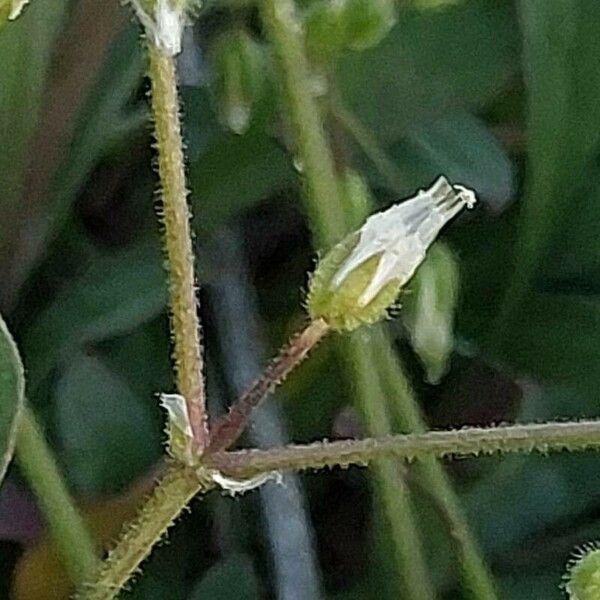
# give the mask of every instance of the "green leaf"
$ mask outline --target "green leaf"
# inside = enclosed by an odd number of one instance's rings
[[[451,180],[473,188],[480,198],[497,211],[515,194],[515,175],[513,166],[506,153],[496,138],[481,120],[465,111],[457,111],[440,117],[414,123],[408,128],[404,137],[389,148],[389,154],[396,164],[401,178],[407,185],[406,193],[411,192],[443,174]]]
[[[13,453],[18,424],[18,418],[24,402],[24,393],[25,381],[23,368],[16,345],[2,318],[0,316],[0,484],[4,476]]]
[[[566,0],[562,2],[547,2],[543,0],[527,0],[520,3],[524,42],[524,58],[528,96],[529,118],[527,130],[528,148],[528,184],[520,253],[531,260],[531,255],[538,256],[539,248],[544,250],[553,235],[560,236],[563,216],[569,212],[573,195],[600,140],[600,75],[596,59],[600,51],[600,39],[596,34],[600,24],[600,5],[594,0]]]
[[[510,3],[484,0],[476,2],[466,2],[446,10],[422,13],[417,10],[404,9],[400,11],[398,24],[380,45],[370,51],[348,55],[340,63],[337,76],[343,96],[366,126],[385,142],[394,141],[415,122],[425,122],[433,117],[462,108],[476,108],[490,100],[502,87],[514,72],[518,56],[517,22]]]
[[[23,353],[26,357],[30,375],[30,387],[34,390],[39,383],[56,365],[65,361],[73,352],[84,344],[104,340],[131,330],[154,317],[164,309],[166,300],[166,275],[163,270],[158,240],[110,253],[100,254],[84,273],[64,287],[24,334]]]
[[[77,123],[67,158],[57,171],[52,181],[51,198],[47,243],[56,235],[71,213],[72,207],[78,193],[95,166],[103,158],[119,143],[130,138],[133,132],[141,130],[146,118],[146,110],[136,105],[131,106],[132,98],[142,79],[144,67],[137,28],[130,26],[122,33],[111,47],[99,72],[97,80],[91,92],[82,104],[77,117]],[[127,56],[128,60],[123,60],[123,56]]]
[[[96,494],[121,488],[150,466],[160,456],[160,430],[152,414],[157,400],[151,397],[144,399],[138,397],[124,380],[107,367],[99,357],[80,354],[72,357],[58,381],[54,396],[54,428],[60,458],[65,466],[69,480],[78,492],[85,494]]]
[[[267,134],[262,124],[256,124],[243,136],[228,133],[216,136],[210,145],[191,166],[190,177],[192,199],[197,213],[202,215],[202,219],[196,219],[197,225],[205,231],[210,231],[245,209],[295,183],[295,176],[288,155]]]
[[[210,600],[228,600],[232,598],[239,600],[258,600],[262,597],[259,592],[259,584],[250,557],[238,553],[221,561],[209,569],[202,579],[194,588],[189,597],[190,600],[202,600],[210,598]]]
[[[28,146],[34,133],[40,110],[54,40],[66,9],[66,3],[53,0],[36,0],[18,20],[0,31],[0,170],[2,174],[2,188],[0,192],[0,211],[4,216],[14,214],[25,206],[16,204],[22,192],[24,169],[28,167]],[[0,251],[3,246],[4,233],[14,226],[12,218],[3,218],[0,224]]]
[[[599,298],[561,294],[532,294],[523,305],[519,313],[514,316],[514,325],[511,329],[510,341],[502,358],[514,369],[520,373],[548,382],[567,383],[596,391],[598,383],[598,365],[600,361],[600,303]]]

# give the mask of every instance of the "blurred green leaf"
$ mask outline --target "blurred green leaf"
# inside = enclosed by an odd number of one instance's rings
[[[597,367],[600,362],[600,302],[599,298],[564,294],[531,294],[515,317],[505,358],[518,373],[535,377],[542,381],[565,383],[587,387],[591,392],[597,389],[600,374]]]
[[[256,600],[260,598],[258,581],[250,558],[246,555],[238,554],[229,557],[212,566],[192,591],[189,600],[229,600],[234,597],[238,600]]]
[[[513,9],[509,3],[492,0],[479,0],[474,2],[465,2],[443,11],[422,12],[405,8],[400,11],[398,24],[380,45],[374,49],[360,54],[350,54],[340,62],[337,76],[344,99],[368,128],[385,142],[394,141],[415,122],[423,122],[459,108],[475,108],[490,100],[506,83],[514,72],[519,50],[518,30]]]
[[[24,394],[25,382],[23,368],[16,345],[2,318],[0,316],[0,485],[5,474],[13,453],[18,424],[18,418],[24,402]]]
[[[27,150],[37,123],[47,77],[53,43],[66,10],[66,3],[51,0],[36,0],[18,20],[0,31],[0,170],[2,181],[0,192],[0,212],[6,216],[22,207],[14,205],[20,196],[24,170],[27,166],[28,155]],[[3,231],[12,226],[12,220],[4,217],[0,225],[0,250],[2,247]]]
[[[522,242],[519,252],[529,261],[539,258],[538,246],[544,249],[551,236],[560,237],[563,217],[570,212],[573,195],[600,141],[600,72],[597,67],[597,58],[600,53],[600,39],[596,34],[600,25],[600,4],[594,0],[566,0],[562,2],[547,2],[543,0],[528,0],[519,2],[524,42],[524,61],[528,98],[529,115],[527,131],[528,149],[528,186],[525,209],[522,219]]]
[[[230,133],[217,135],[209,146],[191,166],[190,177],[193,204],[196,208],[195,212],[202,217],[196,219],[198,227],[205,231],[212,231],[220,224],[245,209],[295,183],[294,173],[288,156],[265,131],[263,123],[252,126],[246,134],[241,136]]]
[[[499,142],[481,120],[463,110],[442,116],[415,123],[407,128],[405,136],[389,148],[389,154],[394,160],[408,193],[435,179],[442,173],[451,180],[473,188],[481,199],[494,210],[499,210],[515,194],[515,176],[512,164]]]
[[[75,200],[79,191],[95,165],[118,144],[130,139],[135,131],[141,130],[146,118],[146,109],[132,104],[131,100],[141,82],[144,66],[137,28],[132,25],[125,30],[110,48],[92,91],[83,103],[79,111],[76,127],[68,156],[57,171],[52,182],[52,209],[49,216],[50,220],[48,242],[52,239],[68,218]]]
[[[80,494],[95,494],[115,490],[122,487],[151,465],[160,456],[160,430],[156,425],[151,413],[152,398],[142,399],[136,395],[126,382],[111,370],[98,357],[79,354],[72,357],[59,378],[54,396],[54,431],[61,458],[71,483]]]
[[[600,491],[600,475],[597,468],[597,457],[592,454],[557,454],[546,457],[542,456],[497,457],[485,459],[485,475],[463,496],[469,513],[487,551],[498,555],[508,562],[525,558],[516,554],[526,554],[523,543],[533,548],[534,542],[553,538],[553,526],[560,532],[567,523],[587,523],[588,513]],[[597,399],[591,395],[582,393],[572,387],[562,386],[543,387],[526,386],[523,405],[517,418],[518,422],[590,418],[597,414]],[[515,572],[521,570],[516,563]]]
[[[27,360],[30,377],[29,384],[33,390],[52,368],[69,358],[72,353],[84,344],[104,340],[131,330],[154,317],[165,308],[166,296],[166,276],[163,270],[158,240],[146,243],[114,252],[99,254],[84,273],[67,284],[56,296],[46,310],[42,312],[26,332],[23,341],[23,353]]]
[[[551,575],[532,573],[534,574],[524,574],[520,577],[505,577],[500,580],[500,586],[503,600],[558,600],[564,597],[561,587],[562,579],[562,574],[558,573],[553,576]]]

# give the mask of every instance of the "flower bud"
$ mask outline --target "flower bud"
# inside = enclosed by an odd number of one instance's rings
[[[454,345],[453,334],[453,320],[458,294],[459,275],[457,262],[449,248],[439,241],[431,247],[411,283],[410,288],[403,297],[401,316],[410,337],[412,347],[425,368],[427,381],[432,384],[437,384],[446,373],[451,353]]]
[[[345,5],[345,0],[322,0],[310,6],[305,18],[305,42],[308,55],[312,63],[321,64],[331,62],[344,48],[344,32],[342,16]]]
[[[212,52],[213,87],[220,119],[226,127],[238,134],[243,134],[247,129],[250,122],[252,106],[259,98],[263,91],[265,76],[265,58],[263,46],[241,28],[223,33],[216,41]]]
[[[395,0],[346,0],[343,13],[344,37],[347,47],[356,50],[362,50],[376,46],[389,32],[395,24],[397,18],[396,13]]]
[[[600,596],[600,547],[596,544],[588,544],[577,552],[578,555],[570,563],[566,577],[566,581],[565,589],[570,600],[597,600]]]
[[[359,231],[349,235],[336,246],[319,262],[310,282],[308,298],[308,310],[313,319],[322,318],[335,330],[352,330],[364,324],[372,323],[385,316],[387,308],[394,302],[400,290],[410,279],[425,257],[427,250],[445,224],[455,216],[465,207],[471,208],[476,202],[475,194],[463,186],[450,184],[445,177],[441,177],[428,189],[419,191],[416,196],[368,218]]]

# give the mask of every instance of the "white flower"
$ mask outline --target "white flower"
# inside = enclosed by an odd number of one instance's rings
[[[425,257],[427,250],[445,224],[455,216],[465,207],[472,208],[476,202],[476,197],[473,191],[461,185],[451,185],[444,176],[440,176],[429,189],[421,190],[413,197],[387,210],[370,217],[359,231],[359,241],[340,267],[332,280],[332,288],[339,288],[349,274],[372,257],[379,256],[379,260],[375,274],[357,301],[361,307],[367,306],[389,282],[394,281],[403,286],[412,276]]]

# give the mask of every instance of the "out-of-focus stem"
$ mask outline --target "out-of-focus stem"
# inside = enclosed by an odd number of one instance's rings
[[[75,506],[62,478],[43,433],[31,409],[26,405],[20,420],[15,449],[17,462],[34,493],[40,508],[47,522],[51,537],[59,553],[66,570],[75,586],[80,584],[91,576],[99,562],[96,547],[81,516]]]

